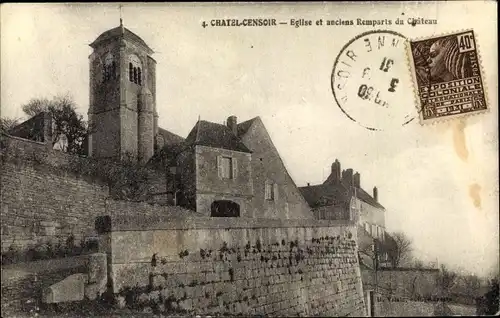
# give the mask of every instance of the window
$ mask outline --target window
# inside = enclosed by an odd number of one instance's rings
[[[139,85],[142,85],[142,64],[140,58],[135,55],[131,55],[129,58],[129,81]]]
[[[111,67],[111,78],[116,79],[116,63],[117,62],[113,61]]]
[[[104,65],[104,79],[105,81],[109,81],[110,79],[115,78],[116,68],[116,64],[114,60],[114,58],[112,54],[108,54],[105,58]]]
[[[235,179],[237,174],[237,159],[235,158],[222,156],[218,156],[217,158],[218,162],[218,173],[220,178],[225,179]]]
[[[265,184],[265,200],[274,201],[276,201],[278,197],[278,185],[275,183],[268,181]]]
[[[274,200],[274,197],[273,184],[269,183],[266,183],[265,186],[265,199],[268,200]]]

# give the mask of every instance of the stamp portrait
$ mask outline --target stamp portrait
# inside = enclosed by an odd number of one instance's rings
[[[417,96],[416,101],[419,111],[421,124],[447,118],[465,116],[469,114],[487,111],[487,106],[476,37],[473,30],[466,31],[435,37],[409,41],[409,56]]]

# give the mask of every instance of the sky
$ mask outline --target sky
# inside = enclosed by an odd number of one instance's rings
[[[386,208],[386,226],[388,231],[403,231],[412,239],[416,256],[428,261],[437,260],[454,268],[485,275],[498,268],[499,249],[497,79],[496,2],[459,2],[395,3],[364,4],[360,3],[268,4],[123,4],[122,15],[125,27],[138,35],[154,50],[157,63],[157,109],[159,113],[159,126],[185,137],[199,118],[222,123],[232,114],[241,122],[260,115],[297,186],[322,183],[329,173],[332,161],[339,159],[343,169],[350,167],[361,173],[361,186],[370,193],[375,185],[379,190],[379,200]],[[394,30],[411,39],[465,29],[475,29],[490,108],[489,113],[421,126],[417,119],[407,125],[380,131],[369,131],[346,117],[333,98],[331,86],[332,66],[342,47],[358,34],[375,29]],[[79,111],[86,117],[89,98],[89,56],[93,50],[88,45],[102,33],[119,25],[120,12],[116,3],[100,4],[1,4],[1,117],[25,118],[20,106],[33,98],[69,93],[75,98]],[[202,27],[202,22],[220,18],[276,18],[279,22],[294,19],[378,19],[415,18],[438,19],[438,25],[343,26],[297,27],[287,25],[269,28],[259,27]],[[401,60],[398,71],[402,73],[400,106],[415,114],[413,84]],[[357,115],[383,126],[382,120],[361,111]]]

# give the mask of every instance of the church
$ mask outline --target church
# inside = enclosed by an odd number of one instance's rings
[[[93,128],[88,139],[89,155],[93,157],[123,159],[126,155],[143,164],[155,167],[160,171],[168,170],[166,191],[174,195],[175,203],[208,216],[218,216],[289,219],[313,218],[311,211],[285,167],[263,123],[259,116],[238,124],[236,116],[229,116],[225,125],[199,120],[185,139],[158,126],[158,117],[156,91],[156,61],[152,58],[153,51],[141,38],[121,25],[103,33],[91,44],[93,51],[89,58],[90,74],[89,126]]]
[[[150,169],[153,173],[148,181],[151,196],[166,196],[167,200],[160,200],[161,204],[181,206],[204,216],[282,219],[314,219],[310,208],[289,174],[260,117],[255,117],[238,124],[237,116],[229,115],[225,125],[202,120],[198,120],[186,138],[159,127],[156,92],[156,62],[152,56],[154,52],[140,37],[128,29],[120,22],[119,26],[102,33],[90,45],[93,51],[89,57],[89,102],[88,115],[89,133],[86,141],[88,157],[115,161],[130,160]],[[43,113],[21,124],[11,131],[11,135],[48,143],[51,139],[51,117]],[[53,146],[51,151],[63,150]]]

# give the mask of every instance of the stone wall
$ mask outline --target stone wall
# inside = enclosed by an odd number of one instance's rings
[[[331,206],[323,206],[315,208],[312,209],[314,216],[316,219],[339,220],[349,220],[350,218],[349,211],[347,208],[346,210],[344,206],[338,205],[340,206],[329,205]]]
[[[240,218],[160,218],[156,217],[130,218],[105,217],[97,220],[101,252],[108,252],[108,270],[111,288],[119,306],[137,307],[157,313],[165,312],[169,313],[250,315],[303,316],[323,315],[330,316],[365,316],[365,309],[357,251],[355,226],[347,222],[335,221],[250,219]]]
[[[364,226],[365,223],[369,224],[369,232],[372,237],[379,237],[384,234],[380,234],[385,230],[385,210],[381,208],[375,207],[361,200],[357,199],[357,205],[355,205],[359,207],[358,215],[359,219],[359,224]],[[379,234],[377,234],[377,227],[378,231]]]
[[[45,144],[12,138],[2,138],[1,185],[1,216],[2,220],[1,243],[3,252],[13,244],[19,249],[23,249],[38,242],[44,242],[60,237],[65,240],[71,233],[78,239],[91,234],[94,218],[105,213],[105,200],[107,196],[107,186],[97,182],[90,182],[66,172],[41,163],[47,159],[47,154],[52,153],[46,149]],[[53,156],[52,160],[56,162],[63,157]],[[5,154],[8,147],[11,153]]]
[[[5,135],[1,135],[1,178],[0,182],[1,204],[1,248],[3,253],[11,247],[21,251],[38,244],[42,244],[48,242],[65,244],[65,240],[72,234],[75,238],[75,243],[79,244],[82,239],[96,236],[94,223],[97,216],[110,215],[196,215],[196,213],[177,207],[168,207],[128,201],[116,201],[110,198],[108,185],[97,179],[93,179],[75,174],[64,168],[72,156],[64,153],[47,149],[44,143],[32,141]]]
[[[8,133],[14,136],[40,142],[48,142],[48,145],[53,146],[51,145],[52,139],[52,119],[49,113],[43,112],[36,115],[11,129]]]
[[[441,316],[438,314],[436,314],[436,308],[437,304],[432,302],[406,301],[397,301],[399,302],[384,300],[377,304],[376,309],[375,315],[379,317],[414,317]]]
[[[253,195],[251,161],[251,154],[224,149],[214,148],[198,145],[195,146],[196,200],[196,211],[202,213],[206,216],[211,216],[211,204],[217,200],[229,200],[238,204],[240,208],[240,215],[244,217],[248,217],[248,212],[250,199]],[[219,162],[223,157],[231,158],[232,164],[232,178],[226,179],[221,177]]]
[[[377,285],[380,292],[385,295],[411,299],[415,300],[420,299],[429,299],[438,296],[438,289],[436,282],[439,270],[435,269],[417,269],[397,268],[395,269],[379,269],[377,272]],[[375,288],[375,272],[371,270],[362,270],[362,278],[365,291],[366,290]]]

